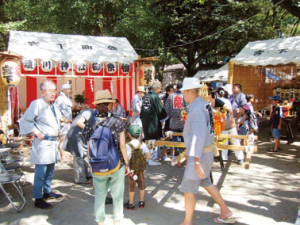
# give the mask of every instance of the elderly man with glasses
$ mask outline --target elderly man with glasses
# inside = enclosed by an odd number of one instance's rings
[[[55,99],[56,93],[56,85],[50,80],[46,80],[40,84],[40,89],[42,94],[41,98],[33,101],[23,116],[20,121],[20,133],[24,135],[33,134],[34,136],[31,155],[31,163],[35,165],[35,172],[33,189],[33,193],[35,200],[35,207],[43,209],[51,209],[53,206],[44,200],[63,198],[61,194],[56,194],[51,191],[51,186],[55,165],[58,155],[58,140],[60,133],[60,121],[62,120],[60,111],[54,106],[53,102]]]

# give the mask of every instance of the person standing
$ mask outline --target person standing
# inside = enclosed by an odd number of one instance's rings
[[[34,134],[30,163],[35,164],[35,170],[33,190],[33,195],[35,199],[35,207],[43,209],[49,209],[54,206],[44,201],[46,200],[55,198],[56,199],[61,198],[62,194],[56,194],[51,191],[51,185],[56,161],[57,163],[58,153],[58,138],[60,134],[60,124],[61,116],[60,111],[56,108],[52,102],[54,101],[56,94],[56,85],[50,80],[46,80],[40,84],[40,89],[42,94],[41,98],[33,101],[20,120],[20,134],[25,135]]]
[[[165,119],[167,116],[166,112],[163,108],[161,101],[158,95],[161,91],[161,83],[158,81],[154,81],[151,87],[151,91],[146,94],[143,99],[140,117],[142,122],[143,131],[144,131],[145,140],[158,140],[163,136],[162,133],[162,127],[161,120]],[[156,147],[152,152],[149,161],[149,165],[153,165],[155,164],[160,165],[160,162],[159,164],[154,162],[154,160],[158,158],[159,152],[159,147]]]
[[[133,97],[131,106],[132,114],[132,124],[137,124],[141,126],[142,128],[142,123],[140,119],[140,116],[142,104],[142,99],[144,96],[146,92],[144,86],[139,86],[137,89],[137,94]]]
[[[115,99],[115,103],[113,103],[114,108],[113,113],[115,116],[120,116],[118,117],[126,118],[126,114],[124,109],[122,105],[120,105],[118,99]]]
[[[235,121],[233,108],[230,102],[227,98],[229,97],[227,96],[232,96],[232,86],[231,84],[227,84],[224,86],[219,88],[217,92],[218,96],[218,99],[224,103],[224,107],[226,107],[230,117],[229,121],[225,121],[225,130],[222,131],[222,134],[238,135],[237,129],[237,125]],[[244,160],[244,155],[243,151],[234,151],[237,161],[237,165],[242,165]],[[228,150],[223,150],[222,153],[222,158],[226,163],[228,160]],[[232,138],[231,140],[230,138],[231,143],[237,146],[241,146],[240,141],[241,140]],[[228,141],[226,141],[225,144],[228,144]],[[237,112],[236,115],[238,115]]]
[[[246,96],[245,95],[242,91],[242,86],[239,84],[234,84],[232,89],[233,93],[229,98],[229,101],[230,99],[232,105],[232,109],[234,112],[239,110],[243,105],[247,104]]]
[[[187,112],[187,103],[185,102],[183,94],[180,89],[182,88],[182,83],[178,83],[176,86],[176,90],[174,93],[170,94],[166,101],[165,100],[164,108],[167,114],[170,119],[170,123],[169,127],[172,132],[182,132],[184,127],[184,122],[182,119],[181,112],[184,108]],[[170,140],[173,141],[178,141],[178,142],[182,141],[180,137],[174,137]],[[174,159],[175,157],[175,153],[173,149],[172,158]],[[176,150],[179,151],[178,147]]]
[[[214,135],[214,131],[213,112],[211,106],[203,100],[204,99],[198,95],[201,86],[197,78],[184,78],[182,90],[186,101],[190,106],[183,132],[184,142],[187,149],[187,163],[180,189],[184,193],[185,201],[185,220],[179,225],[191,225],[193,222],[193,218],[196,201],[195,194],[197,194],[199,186],[203,187],[211,196],[219,206],[221,211],[220,216],[214,219],[214,222],[219,223],[224,223],[229,221],[232,214],[222,197],[219,191],[211,182],[210,173],[214,159],[213,145]]]
[[[67,120],[65,124],[64,122],[62,129],[61,127],[61,135],[59,141],[59,148],[61,161],[65,160],[64,159],[64,157],[62,147],[66,135],[71,126],[72,116],[72,103],[69,97],[71,93],[71,86],[68,84],[63,84],[62,86],[62,90],[59,94],[54,103],[54,104],[60,112],[62,116],[63,117]]]
[[[90,184],[91,182],[90,178],[93,177],[89,171],[89,161],[87,151],[87,140],[82,134],[84,128],[85,128],[87,121],[90,124],[94,124],[95,122],[94,116],[95,112],[93,109],[85,109],[79,113],[73,121],[63,143],[62,149],[70,153],[74,156],[73,161],[74,175],[74,179],[75,183],[80,184]]]

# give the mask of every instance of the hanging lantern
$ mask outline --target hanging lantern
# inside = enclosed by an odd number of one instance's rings
[[[107,63],[106,65],[106,69],[107,73],[112,74],[116,72],[117,70],[117,64],[115,63]]]
[[[53,69],[54,68],[54,64],[52,60],[41,60],[40,64],[41,66],[42,71],[45,72],[51,72]]]
[[[76,65],[76,69],[77,73],[82,73],[86,72],[87,66],[85,62],[77,62]]]
[[[102,69],[102,64],[100,63],[95,63],[97,62],[91,64],[91,69],[93,73],[99,73]]]
[[[154,80],[155,74],[155,69],[153,65],[151,64],[143,64],[140,68],[140,78],[139,85],[144,86],[151,86]]]
[[[58,64],[58,66],[59,70],[63,73],[67,73],[69,71],[71,67],[71,63],[68,61],[64,60],[60,60]]]
[[[5,60],[1,62],[1,77],[3,81],[6,86],[16,86],[18,85],[20,81],[21,69],[19,63],[16,61],[8,59]]]
[[[122,73],[127,74],[130,72],[131,67],[130,63],[123,63],[121,64],[122,72]]]
[[[36,66],[36,61],[32,59],[25,59],[22,61],[24,70],[30,72],[35,70]]]

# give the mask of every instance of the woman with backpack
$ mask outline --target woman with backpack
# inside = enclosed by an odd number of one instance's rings
[[[113,210],[114,224],[120,224],[120,221],[123,217],[124,186],[125,176],[128,172],[128,162],[127,151],[125,141],[125,134],[126,122],[117,117],[113,116],[110,112],[113,108],[113,104],[115,101],[112,97],[111,93],[107,90],[102,90],[96,92],[96,101],[93,102],[97,110],[96,119],[96,126],[88,129],[90,133],[93,133],[90,138],[89,143],[90,160],[93,171],[93,180],[95,191],[95,202],[94,207],[95,219],[98,225],[103,225],[105,218],[105,199],[107,195],[108,189],[110,189],[110,193],[113,199]],[[105,150],[109,155],[112,150],[116,151],[115,158],[109,158],[107,165],[111,164],[111,161],[117,161],[117,166],[114,168],[104,169],[106,162],[103,161],[104,156],[100,156]],[[111,150],[111,144],[113,144],[114,149]],[[106,131],[110,131],[108,135]],[[107,150],[102,146],[106,146]],[[100,170],[96,171],[98,167]]]

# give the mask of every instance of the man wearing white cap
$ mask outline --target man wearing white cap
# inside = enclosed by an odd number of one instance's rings
[[[213,112],[211,106],[206,102],[203,99],[198,93],[201,86],[197,78],[185,78],[183,82],[183,86],[181,89],[183,92],[185,100],[190,106],[183,133],[184,141],[187,151],[187,163],[180,190],[184,192],[185,202],[185,220],[179,225],[189,225],[193,224],[193,218],[196,201],[195,194],[197,194],[199,186],[203,187],[211,196],[220,207],[221,211],[220,216],[214,219],[214,222],[221,223],[234,222],[228,217],[232,217],[232,213],[229,209],[221,196],[219,191],[211,182],[210,173],[214,159],[213,145],[214,135],[214,129]]]
[[[63,117],[67,120],[65,121],[71,122],[72,120],[72,111],[71,106],[72,108],[72,103],[69,97],[71,92],[71,87],[68,83],[62,85],[62,90],[59,94],[57,98],[54,103],[54,105],[58,108],[61,113],[62,117]],[[62,134],[59,141],[60,141],[59,147],[61,159],[62,160],[64,159],[63,155],[62,146],[63,143],[66,135],[71,125],[70,123],[65,123],[61,129],[61,134]]]
[[[145,90],[144,86],[139,86],[137,89],[137,94],[133,97],[131,106],[132,114],[132,122],[133,124],[137,124],[141,126],[142,128],[142,123],[140,117],[141,110],[142,104],[142,99],[146,93]]]

